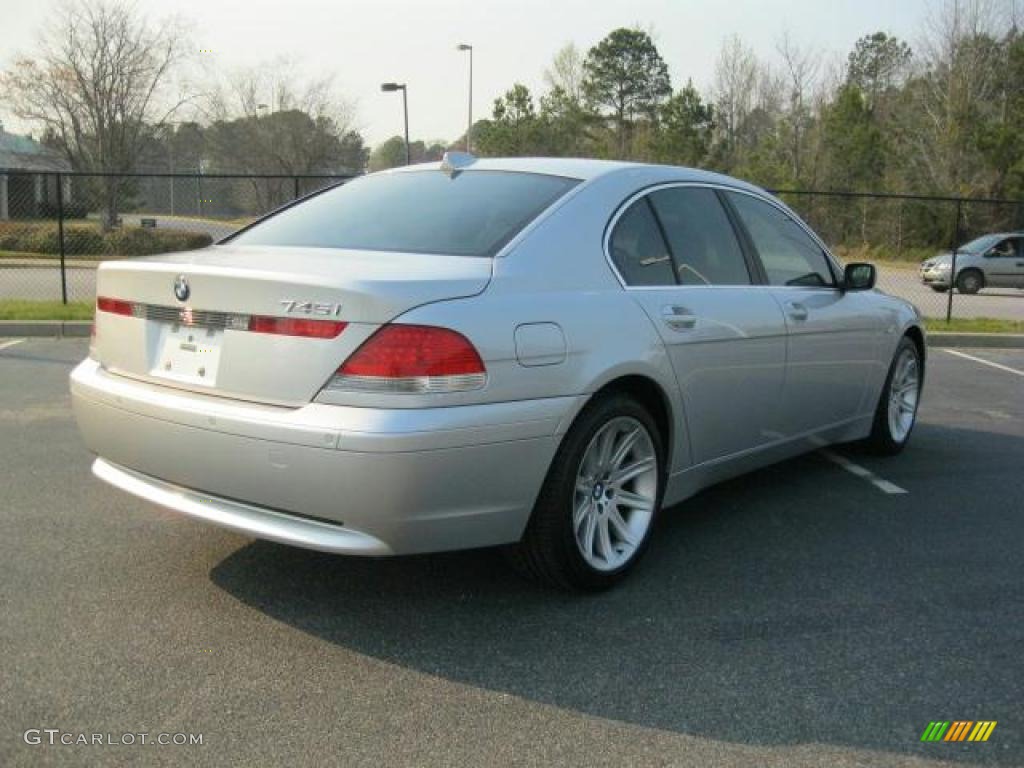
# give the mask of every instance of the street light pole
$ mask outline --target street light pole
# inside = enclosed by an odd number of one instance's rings
[[[167,148],[169,171],[169,192],[170,212],[172,216],[176,214],[175,193],[175,155],[174,148],[176,140],[176,132],[184,123],[180,121],[167,121],[163,123],[164,136],[167,144]]]
[[[406,166],[411,164],[411,152],[409,139],[408,116],[407,93],[407,88],[405,83],[400,83],[389,82],[381,84],[381,92],[387,92],[402,91],[403,99],[404,127]]]
[[[411,150],[409,134],[408,119],[407,90],[403,84],[402,88],[404,124],[404,130],[406,157],[406,165],[411,165]]]
[[[169,180],[170,182],[169,188],[170,196],[170,212],[172,217],[175,216],[175,181],[174,174],[175,170],[174,163],[174,152],[175,134],[173,129],[168,138],[169,170],[171,175]]]
[[[463,43],[457,46],[457,50],[462,51],[468,51],[469,55],[469,83],[468,106],[468,123],[466,135],[466,153],[471,152],[472,131],[473,121],[472,116],[473,94],[473,45]]]

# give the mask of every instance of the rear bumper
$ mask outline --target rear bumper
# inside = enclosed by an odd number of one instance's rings
[[[431,409],[369,409],[313,404],[300,408],[280,408],[182,392],[108,374],[95,361],[86,360],[71,374],[72,401],[78,425],[89,448],[99,456],[93,472],[103,480],[134,495],[182,513],[258,537],[323,551],[368,555],[406,554],[495,545],[519,540],[568,418],[578,408],[578,397]]]
[[[340,526],[201,493],[153,478],[114,464],[102,458],[97,458],[91,468],[95,476],[126,492],[169,509],[253,536],[310,549],[337,553],[371,555],[388,555],[393,553],[387,544],[369,535]]]

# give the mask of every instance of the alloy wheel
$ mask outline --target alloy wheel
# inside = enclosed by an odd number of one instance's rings
[[[903,442],[909,434],[915,420],[920,388],[919,362],[916,355],[910,348],[904,348],[898,357],[890,384],[888,414],[888,420],[891,437],[895,442]]]
[[[634,418],[623,416],[612,419],[598,430],[587,447],[577,473],[573,503],[573,533],[580,552],[588,565],[602,572],[612,571],[626,564],[634,555],[644,540],[654,515],[659,481],[656,452],[650,434],[641,422]]]

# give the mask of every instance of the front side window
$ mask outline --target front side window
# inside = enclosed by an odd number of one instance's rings
[[[676,284],[673,265],[669,251],[650,206],[649,200],[645,197],[636,201],[619,219],[609,241],[610,255],[624,281],[630,286],[671,286]]]
[[[672,187],[653,192],[649,197],[665,232],[674,261],[679,283],[683,285],[750,285],[750,275],[741,249],[730,221],[716,193],[712,189],[693,187]]]
[[[537,216],[579,182],[575,179],[531,173],[467,170],[450,177],[437,169],[364,176],[328,191],[270,217],[230,239],[239,245],[286,246],[402,252],[491,257]]]
[[[834,286],[834,278],[824,251],[789,215],[775,206],[749,195],[729,192],[728,196],[748,231],[765,269],[770,284],[781,286],[814,286],[829,287]]]
[[[1019,242],[1015,239],[1011,238],[1002,241],[998,243],[992,248],[991,253],[994,257],[1012,258],[1016,258],[1019,248]]]

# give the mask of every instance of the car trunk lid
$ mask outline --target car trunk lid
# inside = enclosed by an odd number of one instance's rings
[[[97,296],[123,303],[97,313],[93,356],[111,372],[171,386],[244,399],[292,406],[309,402],[340,365],[376,329],[415,306],[474,295],[485,289],[491,277],[491,258],[327,249],[224,245],[201,251],[103,263],[97,273]]]

